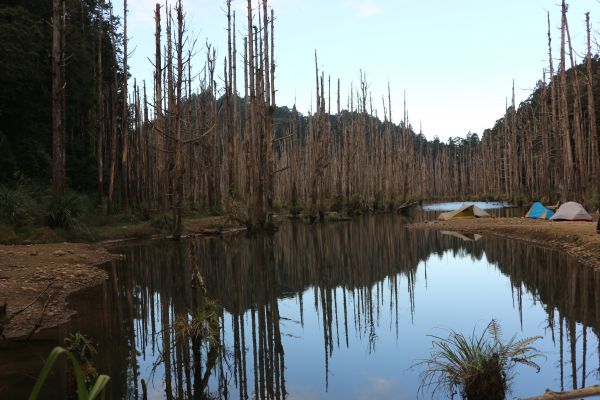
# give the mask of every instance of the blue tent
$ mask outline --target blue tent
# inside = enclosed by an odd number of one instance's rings
[[[525,216],[526,218],[537,219],[550,219],[554,215],[553,211],[543,206],[543,204],[539,202],[535,202],[531,207]]]

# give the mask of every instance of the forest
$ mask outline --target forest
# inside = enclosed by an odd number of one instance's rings
[[[267,2],[247,1],[247,16],[234,15],[230,0],[224,1],[228,45],[223,58],[210,43],[201,48],[189,37],[182,2],[155,6],[155,54],[147,56],[155,69],[153,82],[138,81],[128,70],[127,0],[118,18],[110,0],[7,0],[0,7],[0,51],[5,55],[0,67],[0,223],[17,225],[14,215],[24,214],[30,221],[42,218],[22,210],[23,204],[47,202],[46,220],[66,196],[84,196],[107,216],[133,209],[143,215],[167,214],[175,232],[181,232],[181,218],[191,211],[227,215],[250,228],[269,226],[273,212],[303,213],[315,221],[329,211],[392,210],[421,201],[447,199],[501,199],[521,203],[537,199],[549,202],[576,200],[595,210],[598,202],[600,171],[597,134],[600,60],[591,47],[594,41],[587,14],[587,44],[571,43],[567,5],[562,3],[559,38],[554,38],[548,13],[548,65],[527,101],[515,105],[514,92],[503,116],[481,134],[469,133],[463,138],[429,140],[410,125],[406,103],[400,123],[393,123],[392,104],[398,93],[371,94],[367,74],[360,70],[360,80],[346,93],[340,93],[341,83],[320,68],[316,51],[314,61],[314,106],[305,116],[292,105],[277,105],[277,30],[274,11]],[[192,65],[192,52],[205,54],[205,65]],[[552,54],[552,40],[560,40],[560,55]],[[575,45],[585,57],[577,64]],[[380,100],[383,113],[376,110]]]
[[[0,346],[6,361],[0,371],[0,397],[14,390],[35,399],[55,391],[93,400],[105,389],[110,398],[206,398],[304,398],[305,375],[321,371],[315,395],[371,388],[375,369],[380,367],[391,391],[423,393],[423,385],[446,386],[449,397],[504,399],[515,363],[534,368],[537,380],[523,374],[521,391],[541,391],[541,381],[560,386],[560,390],[600,390],[600,386],[584,387],[600,380],[596,357],[600,352],[600,274],[600,228],[575,214],[565,223],[524,219],[522,207],[532,201],[550,203],[578,201],[591,211],[600,207],[600,55],[589,13],[572,17],[564,0],[543,16],[542,44],[548,60],[528,98],[517,104],[514,81],[504,108],[486,130],[442,141],[412,127],[405,93],[372,93],[372,77],[357,67],[358,82],[343,82],[323,66],[318,49],[305,61],[312,77],[302,85],[313,96],[309,112],[280,102],[279,49],[290,45],[280,40],[274,0],[222,0],[224,49],[194,37],[182,0],[152,3],[154,34],[142,39],[153,48],[145,57],[154,71],[149,81],[133,75],[128,0],[84,0],[4,0],[0,6]],[[436,209],[412,207],[427,202],[454,202],[501,200],[494,211],[456,221],[431,221]],[[438,352],[454,342],[471,343],[473,358],[466,363]],[[572,41],[569,20],[584,24],[585,34]],[[452,377],[451,368],[439,368],[444,359],[465,369],[461,378]],[[54,362],[64,354],[71,366],[50,373]],[[496,390],[496,397],[473,395],[469,388]],[[501,341],[499,318],[512,334],[512,339]],[[431,332],[447,323],[448,340]],[[475,339],[483,316],[488,327]],[[41,356],[57,343],[43,365]],[[401,116],[392,114],[403,103]],[[459,330],[473,332],[469,340]]]

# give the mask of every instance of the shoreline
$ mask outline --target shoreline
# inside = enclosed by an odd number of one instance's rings
[[[581,263],[596,270],[600,270],[600,234],[596,233],[596,221],[590,222],[577,221],[571,222],[563,221],[559,222],[540,220],[532,220],[520,217],[494,217],[490,218],[482,218],[444,221],[438,220],[408,224],[407,229],[424,229],[453,231],[465,234],[478,234],[495,236],[523,242],[538,246],[564,251],[571,256],[575,258]]]
[[[0,344],[2,338],[11,339],[19,339],[31,337],[43,329],[55,327],[68,321],[75,312],[71,307],[67,299],[71,295],[83,289],[101,284],[108,278],[108,274],[98,266],[118,258],[117,254],[110,253],[104,246],[97,244],[67,243],[55,243],[51,244],[17,245],[0,245]]]
[[[125,225],[114,231],[109,238],[95,242],[80,243],[74,242],[48,243],[0,244],[0,345],[3,339],[12,340],[28,339],[43,330],[56,327],[69,321],[76,312],[69,303],[68,297],[82,290],[100,285],[109,278],[108,274],[100,265],[119,259],[121,255],[111,252],[110,248],[122,244],[142,240],[161,240],[174,238],[169,233],[162,233],[158,230],[139,229]],[[190,218],[184,222],[183,238],[218,236],[223,237],[245,231],[246,229],[232,224],[222,217],[207,217],[203,218]]]
[[[129,241],[144,240],[169,239],[169,235],[132,235],[94,243],[70,243],[0,245],[0,343],[3,335],[8,339],[24,339],[44,329],[55,327],[68,321],[76,312],[69,304],[68,297],[82,290],[102,284],[109,276],[99,265],[119,258],[118,254],[110,253],[109,248]],[[457,232],[464,234],[480,234],[500,237],[566,252],[583,264],[596,270],[600,270],[600,235],[596,233],[596,222],[562,222],[544,221],[513,217],[494,217],[467,220],[433,221],[409,223],[405,229],[426,229]],[[183,238],[232,235],[245,231],[245,229],[224,224],[215,228],[215,218],[210,218],[211,226],[198,220],[187,221]],[[7,305],[6,314],[1,313],[5,301]]]

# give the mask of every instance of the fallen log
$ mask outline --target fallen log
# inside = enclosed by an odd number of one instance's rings
[[[520,400],[560,400],[577,399],[591,396],[600,395],[600,385],[596,385],[585,388],[573,390],[571,391],[555,392],[549,389],[542,395],[526,398]]]

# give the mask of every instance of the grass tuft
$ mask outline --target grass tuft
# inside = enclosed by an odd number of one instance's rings
[[[458,393],[466,400],[504,400],[513,376],[512,370],[518,364],[526,365],[534,368],[539,372],[540,366],[534,361],[538,358],[544,357],[532,344],[540,338],[539,336],[518,340],[513,336],[508,342],[502,342],[501,326],[493,319],[479,336],[474,333],[469,337],[450,329],[448,337],[431,336],[433,348],[428,359],[418,361],[412,366],[425,367],[421,375],[420,394],[426,388],[433,388],[434,395],[439,389],[451,397]]]

